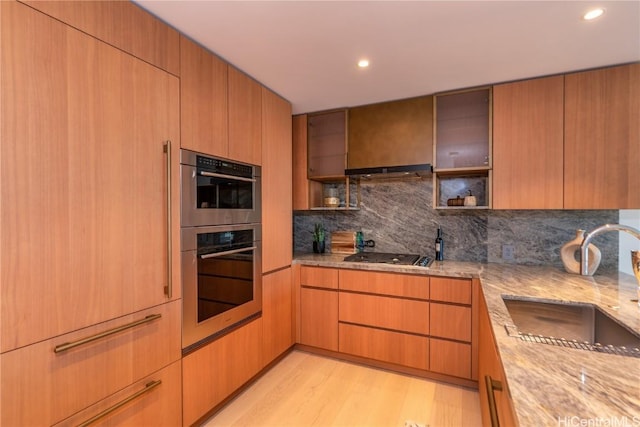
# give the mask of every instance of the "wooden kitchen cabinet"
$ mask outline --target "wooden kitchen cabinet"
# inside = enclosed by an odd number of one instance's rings
[[[434,95],[434,124],[433,207],[437,209],[464,209],[491,208],[492,152],[492,89],[485,87]],[[476,198],[476,206],[448,206],[448,200],[469,195],[470,190]]]
[[[321,182],[317,181],[309,180],[307,174],[308,151],[307,138],[307,114],[293,116],[292,121],[293,166],[293,210],[308,210],[315,206],[321,206],[323,187]]]
[[[431,277],[430,286],[430,298],[431,302],[429,311],[430,337],[430,371],[477,381],[477,295],[479,283],[472,283],[476,280],[444,277]]]
[[[300,269],[300,316],[299,320],[300,336],[299,341],[302,344],[338,352],[338,269],[303,266]]]
[[[346,132],[347,114],[347,110],[337,110],[335,111],[320,112],[307,115],[307,125],[308,149],[307,174],[309,179],[332,179],[344,177],[344,172],[346,164],[347,137]]]
[[[179,298],[178,203],[173,203],[173,260],[167,259],[167,196],[167,155],[163,152],[165,140],[173,140],[173,158],[177,159],[179,144],[179,83],[176,77],[20,3],[1,2],[2,11],[0,165],[1,229],[0,258],[2,310],[1,315],[1,351],[5,352],[166,302],[165,288],[168,284],[168,262],[173,262],[173,299]],[[173,167],[172,192],[177,202],[178,168]]]
[[[263,276],[263,307],[262,311],[263,327],[263,365],[265,366],[289,349],[295,343],[294,335],[293,304],[292,271],[290,267]]]
[[[564,76],[560,75],[493,86],[493,209],[563,209],[564,136]],[[581,140],[581,151],[585,148]]]
[[[262,272],[266,273],[281,268],[288,267],[292,264],[293,248],[292,191],[292,137],[291,106],[289,102],[263,87],[262,104],[262,139],[264,143],[262,154]]]
[[[228,114],[229,126],[228,157],[234,160],[256,165],[262,165],[262,96],[263,90],[261,85],[250,77],[234,67],[228,66]]]
[[[565,75],[565,89],[564,176],[564,209],[640,209],[640,193],[637,189],[640,178],[640,130],[638,122],[640,115],[640,63],[569,74]]]
[[[180,36],[176,30],[145,11],[133,2],[121,1],[84,1],[20,0],[21,2],[107,43],[177,76],[180,74]]]
[[[2,412],[0,416],[0,424],[8,426],[52,425],[146,377],[181,358],[181,305],[179,301],[168,303],[17,349],[2,354],[0,394],[2,398]],[[145,320],[147,321],[93,341],[63,350],[64,345]]]
[[[478,382],[481,411],[483,426],[490,427],[499,425],[503,426],[516,427],[518,424],[513,407],[508,385],[497,348],[486,303],[482,295],[479,299],[479,343]],[[497,419],[492,422],[491,415],[491,407],[492,403]],[[491,394],[493,399],[488,398]]]
[[[181,147],[206,154],[228,158],[229,154],[228,149],[229,134],[228,117],[228,64],[207,50],[181,34],[180,39],[180,117]]]
[[[183,357],[182,361],[183,389],[183,416],[182,425],[187,426],[192,425],[204,418],[221,403],[262,370],[263,362],[262,350],[263,332],[262,318],[258,318],[197,350]]]

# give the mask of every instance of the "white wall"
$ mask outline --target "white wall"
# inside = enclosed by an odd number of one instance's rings
[[[619,271],[630,274],[634,274],[631,269],[630,252],[632,250],[640,250],[640,240],[625,232],[621,232],[619,238]],[[619,210],[619,223],[636,228],[636,229],[640,230],[640,210]]]

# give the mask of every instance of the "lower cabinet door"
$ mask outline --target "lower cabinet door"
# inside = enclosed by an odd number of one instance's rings
[[[301,316],[300,323],[300,343],[302,344],[334,351],[338,351],[338,291],[310,288],[301,288],[300,293]]]
[[[430,343],[430,356],[429,358],[431,371],[454,376],[462,378],[471,379],[471,367],[472,363],[471,356],[471,344],[460,343],[456,342],[431,338]]]
[[[429,338],[421,336],[348,324],[340,323],[339,328],[340,343],[339,348],[340,352],[424,370],[429,370]]]
[[[62,427],[94,424],[104,426],[160,426],[172,427],[181,425],[182,417],[181,394],[181,365],[179,360],[167,367],[104,399],[94,405],[55,425],[55,427]]]
[[[182,361],[183,373],[183,426],[189,426],[195,423],[248,381],[262,369],[262,335],[263,327],[262,318],[258,318],[197,350],[183,357]]]

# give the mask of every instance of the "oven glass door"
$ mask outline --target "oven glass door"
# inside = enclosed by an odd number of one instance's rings
[[[190,351],[203,343],[215,338],[220,332],[260,313],[262,309],[261,254],[261,228],[259,224],[244,224],[204,227],[190,227],[181,229],[182,251],[183,320],[183,350]]]
[[[197,234],[197,295],[198,299],[197,312],[198,323],[254,300],[253,299],[253,268],[254,258],[253,253],[255,249],[252,230],[240,230]]]

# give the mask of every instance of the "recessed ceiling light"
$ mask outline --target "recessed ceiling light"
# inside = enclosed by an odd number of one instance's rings
[[[583,19],[587,21],[590,21],[595,19],[603,15],[605,11],[603,8],[597,8],[590,10],[583,15]]]
[[[366,68],[370,65],[369,60],[365,59],[362,59],[358,61],[357,65],[361,68]]]

